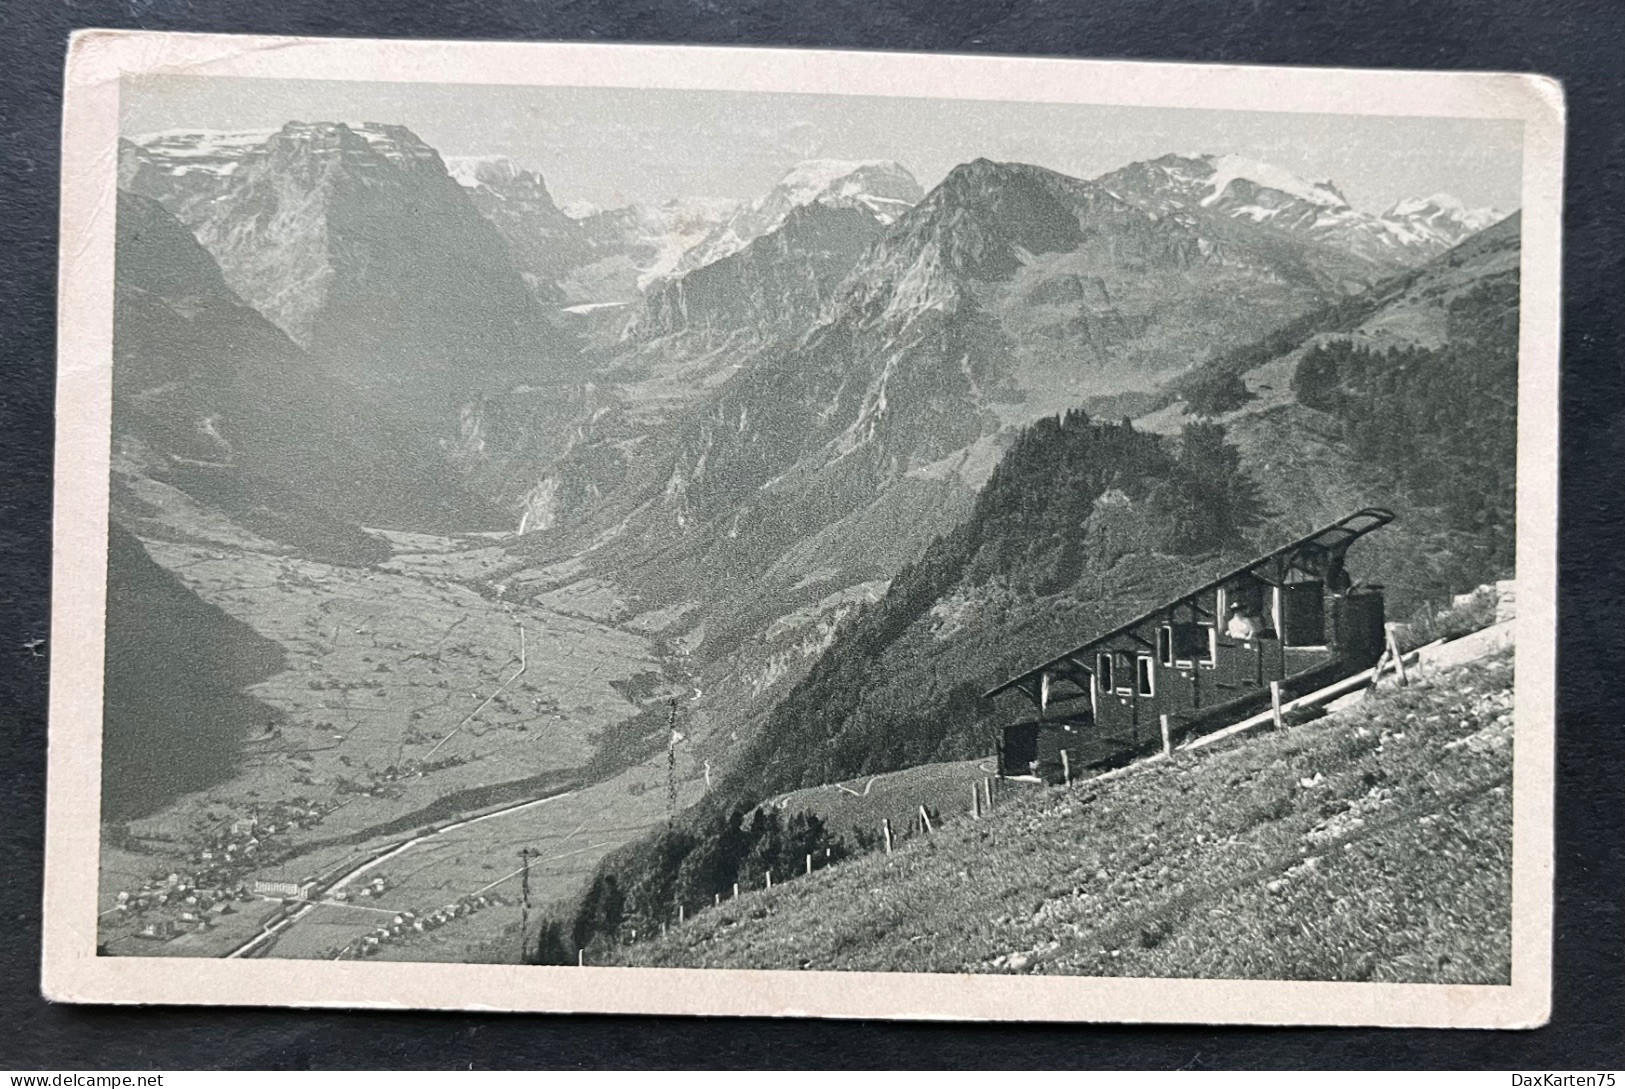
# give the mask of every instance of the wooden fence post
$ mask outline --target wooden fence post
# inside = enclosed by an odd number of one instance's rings
[[[970,812],[974,819],[980,819],[982,814],[981,809],[981,798],[978,786],[973,782],[971,786],[972,800],[972,804]]]
[[[923,829],[928,835],[934,831],[930,818],[925,806],[923,804],[919,806],[919,813],[921,820]]]
[[[1385,644],[1371,673],[1370,679],[1362,695],[1369,696],[1376,690],[1383,670],[1389,658],[1389,652]]]
[[[770,869],[766,871],[765,882],[765,888],[770,891],[772,887],[772,871]]]
[[[1171,758],[1172,754],[1170,719],[1168,714],[1160,714],[1160,724],[1163,756]]]
[[[883,818],[882,823],[882,828],[886,853],[891,855],[893,848],[893,836],[889,818]]]
[[[813,863],[812,856],[809,852],[806,856],[805,862],[807,875],[811,875],[813,871]]]
[[[686,910],[685,905],[679,903],[678,918],[679,924],[682,924],[686,918]]]
[[[584,949],[578,948],[578,966],[584,966]]]
[[[1403,656],[1397,643],[1397,639],[1394,633],[1394,625],[1390,623],[1385,625],[1386,648],[1393,658],[1400,686],[1404,687],[1408,686],[1408,677],[1403,660]]]
[[[1070,762],[1068,750],[1063,747],[1060,750],[1064,784],[1069,788],[1072,780]]]
[[[1284,729],[1284,721],[1282,712],[1281,683],[1277,681],[1270,681],[1271,708],[1274,728],[1278,730]]]
[[[720,907],[721,899],[720,892],[714,894],[714,907]]]
[[[739,891],[739,887],[737,882],[734,882],[732,888],[732,898],[737,898]]]

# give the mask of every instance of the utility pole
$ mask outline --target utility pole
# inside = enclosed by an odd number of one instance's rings
[[[676,729],[678,702],[675,698],[670,701],[668,759],[668,822],[674,822],[677,809],[676,752],[679,735]]]
[[[528,877],[530,860],[537,852],[527,845],[519,853],[522,861],[521,880],[521,892],[522,902],[521,909],[520,952],[519,963],[524,965],[528,938],[528,919],[530,904],[530,890]]]

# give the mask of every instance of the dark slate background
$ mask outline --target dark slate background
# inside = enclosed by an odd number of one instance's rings
[[[0,6],[0,1068],[757,1067],[957,1066],[1577,1069],[1625,1066],[1625,920],[1621,666],[1625,661],[1625,587],[1620,576],[1625,495],[1625,356],[1621,350],[1625,185],[1625,7],[1616,0],[1339,0],[1092,0],[466,0],[295,0],[243,6],[219,0],[13,0]],[[74,1008],[43,1003],[37,987],[47,668],[56,193],[62,60],[69,31],[91,27],[348,36],[587,40],[849,47],[1217,62],[1537,71],[1565,82],[1570,122],[1566,217],[1561,641],[1554,1020],[1533,1032],[1483,1032],[940,1025],[181,1009]]]

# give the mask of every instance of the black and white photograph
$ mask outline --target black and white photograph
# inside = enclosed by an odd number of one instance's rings
[[[297,42],[238,50],[226,37],[92,34],[75,43],[88,78],[68,87],[46,987],[67,1000],[389,1004],[531,1009],[1503,1025],[1540,1023],[1549,1000],[1552,681],[1554,663],[1556,233],[1562,97],[1537,78],[1001,60],[659,48]]]

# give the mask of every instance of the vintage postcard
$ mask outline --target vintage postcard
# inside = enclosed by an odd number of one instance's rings
[[[72,41],[65,100],[56,535],[44,991],[55,1000],[821,1016],[1521,1027],[1546,1020],[1550,987],[1561,90],[1540,76],[1261,68],[751,49],[293,39],[88,31]]]

